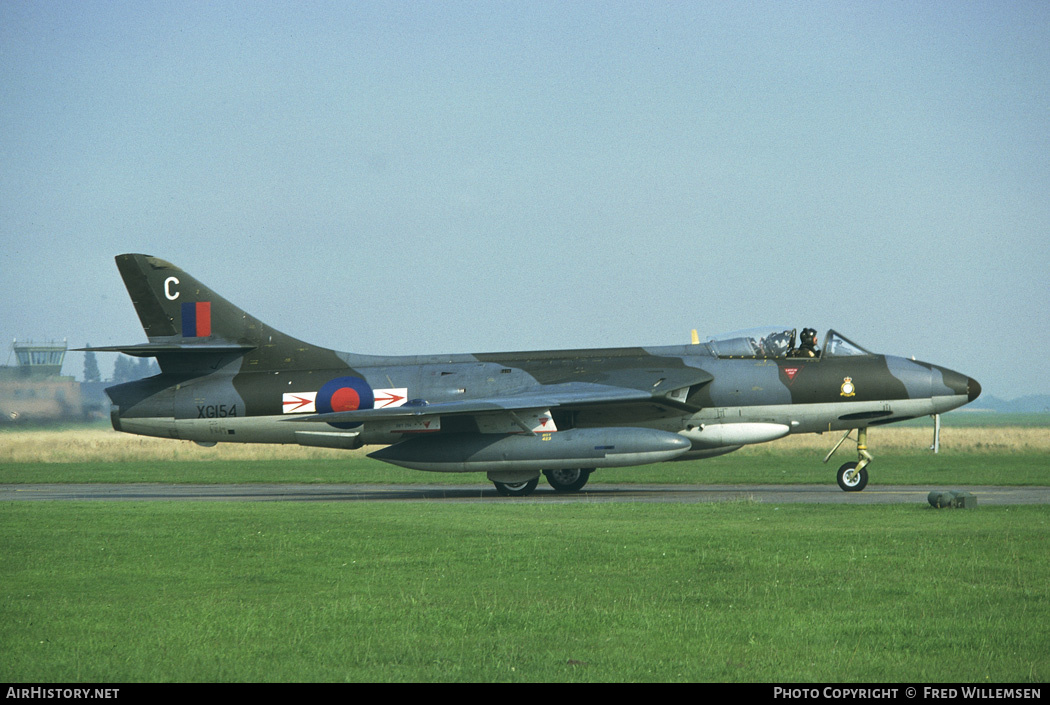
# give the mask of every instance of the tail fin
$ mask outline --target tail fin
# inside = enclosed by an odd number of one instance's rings
[[[165,261],[154,257],[136,254],[124,254],[116,257],[116,263],[144,330],[151,342],[182,343],[235,342],[256,344],[260,342],[257,332],[261,324],[202,284],[184,271]]]
[[[156,356],[163,370],[214,369],[221,360],[231,355],[244,355],[243,369],[270,370],[310,367],[345,366],[333,351],[304,343],[270,327],[231,303],[176,266],[155,257],[138,254],[124,254],[116,257],[116,263],[141,323],[150,342],[145,344],[92,349],[122,352],[134,356]]]

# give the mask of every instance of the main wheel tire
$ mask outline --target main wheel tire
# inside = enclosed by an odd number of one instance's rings
[[[555,491],[562,492],[576,492],[583,488],[587,482],[593,469],[572,469],[568,470],[543,470],[549,484]]]
[[[855,462],[849,462],[842,465],[837,472],[837,483],[843,491],[852,492],[862,491],[868,483],[868,474],[866,468],[861,468],[859,472],[853,476],[852,481],[847,481],[847,474],[853,471],[859,463]]]
[[[527,481],[518,483],[504,483],[492,481],[497,491],[501,496],[512,497],[522,497],[530,495],[538,486],[539,478],[537,477]]]

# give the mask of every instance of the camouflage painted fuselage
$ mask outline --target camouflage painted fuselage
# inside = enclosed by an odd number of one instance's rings
[[[595,454],[624,437],[666,459],[704,457],[788,435],[864,427],[949,411],[977,397],[981,388],[972,378],[939,366],[889,355],[871,354],[831,330],[826,334],[821,357],[807,358],[750,347],[751,354],[735,355],[733,346],[710,343],[661,347],[384,357],[339,352],[303,343],[265,325],[171,264],[145,255],[120,255],[116,261],[150,342],[102,349],[158,358],[161,375],[111,388],[113,426],[119,431],[202,442],[286,443],[341,448],[396,444],[425,435],[445,437],[441,443],[412,440],[415,455],[432,447],[436,453],[512,435],[562,433],[579,429],[610,429],[610,441],[579,432],[580,444]],[[481,466],[462,463],[423,469],[478,470]],[[498,473],[502,456],[492,456],[485,467]],[[533,470],[511,457],[506,468]],[[648,433],[645,428],[676,435],[672,438]],[[632,458],[654,461],[644,450]],[[508,442],[507,448],[522,447],[521,440]],[[396,452],[380,459],[397,461]]]

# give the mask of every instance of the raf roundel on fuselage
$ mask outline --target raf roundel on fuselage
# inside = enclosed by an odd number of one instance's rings
[[[357,377],[340,377],[331,380],[323,385],[317,393],[316,402],[316,408],[319,413],[330,413],[344,411],[354,411],[374,408],[375,401],[373,390],[364,379]],[[348,429],[360,426],[360,423],[331,424],[338,428]]]

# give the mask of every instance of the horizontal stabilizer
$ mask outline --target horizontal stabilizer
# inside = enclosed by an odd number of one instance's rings
[[[257,348],[253,345],[230,343],[195,344],[161,343],[145,343],[143,344],[76,348],[72,351],[93,352],[117,352],[136,357],[155,357],[159,355],[176,354],[243,354]]]

